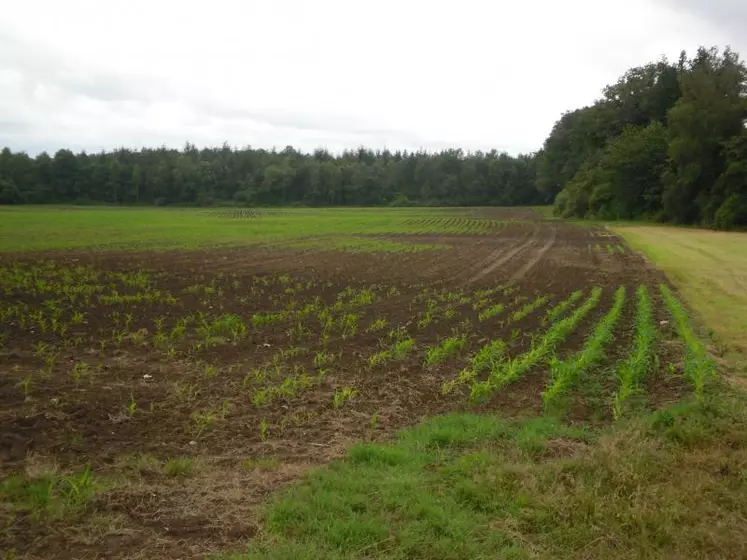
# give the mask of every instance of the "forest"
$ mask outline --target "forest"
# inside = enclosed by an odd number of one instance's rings
[[[692,60],[683,52],[676,64],[664,60],[628,70],[616,83],[605,88],[601,99],[592,105],[564,114],[556,124],[536,158],[536,188],[550,198],[555,198],[555,213],[565,217],[612,219],[645,219],[682,224],[695,224],[726,229],[747,226],[747,69],[737,54],[728,49],[721,53],[715,48],[700,48]]]
[[[250,206],[340,206],[413,205],[458,206],[555,204],[555,214],[565,217],[612,219],[643,219],[726,228],[747,226],[747,69],[736,52],[702,47],[690,60],[684,51],[675,63],[664,59],[628,70],[615,84],[608,85],[594,104],[562,114],[538,153],[514,156],[497,152],[465,152],[457,148],[440,152],[372,150],[364,147],[335,154],[321,148],[307,154],[288,146],[283,151],[225,146],[201,149],[188,143],[180,150],[165,148],[120,149],[92,154],[61,149],[52,156],[44,152],[34,156],[4,148],[0,153],[0,204],[47,203],[202,206],[232,204]]]
[[[122,149],[107,153],[89,154],[60,150],[52,157],[43,152],[34,158],[5,149],[0,154],[0,203],[85,203],[179,205],[197,206],[233,204],[255,206],[307,205],[314,206],[432,205],[437,206],[461,206],[550,204],[550,195],[535,190],[535,159],[531,156],[514,157],[498,152],[465,154],[460,150],[449,150],[438,153],[373,151],[362,148],[336,155],[320,149],[306,155],[289,146],[280,152],[247,148],[238,150],[227,147],[200,150],[188,143],[182,151],[164,148],[133,150]]]

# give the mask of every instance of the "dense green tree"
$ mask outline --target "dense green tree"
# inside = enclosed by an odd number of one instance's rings
[[[675,222],[686,223],[700,222],[711,224],[718,209],[724,201],[717,191],[720,175],[726,170],[725,144],[730,139],[743,133],[747,109],[745,98],[747,82],[747,70],[737,55],[728,49],[721,54],[714,48],[708,49],[701,48],[680,77],[682,96],[668,114],[669,142],[669,153],[672,164],[671,171],[667,175],[663,201],[667,216]]]
[[[747,226],[747,131],[743,131],[740,135],[733,138],[724,143],[726,167],[714,188],[717,198],[723,201],[714,214],[714,225],[719,228],[728,229]]]
[[[652,217],[676,222],[731,227],[747,225],[747,205],[745,187],[745,121],[747,117],[747,70],[734,51],[701,48],[691,61],[683,53],[675,66],[665,60],[630,70],[615,84],[604,89],[604,97],[592,106],[568,113],[558,121],[537,158],[537,188],[548,195],[556,191],[556,213],[566,216],[617,218]]]
[[[605,148],[586,160],[579,171],[573,177],[557,200],[557,212],[565,216],[591,216],[608,219],[629,219],[655,215],[661,210],[662,185],[661,176],[668,163],[667,150],[667,130],[659,121],[646,126],[627,126],[620,135],[608,142]]]

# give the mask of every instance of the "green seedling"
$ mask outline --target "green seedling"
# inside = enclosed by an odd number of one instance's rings
[[[215,415],[209,411],[202,412],[194,412],[191,417],[193,423],[192,432],[195,437],[200,437],[206,429],[214,423],[215,419]]]
[[[322,367],[333,362],[335,358],[334,354],[330,352],[320,351],[316,351],[314,359],[312,364],[316,367]]]
[[[129,417],[134,417],[134,416],[138,409],[138,407],[133,395],[131,393],[130,400],[127,406],[127,410]]]
[[[336,390],[333,396],[333,403],[334,409],[338,409],[358,395],[358,391],[350,387],[346,387],[340,390]]]
[[[618,371],[619,381],[619,388],[614,397],[612,409],[615,419],[622,417],[625,404],[630,397],[642,391],[640,383],[648,374],[652,361],[652,355],[655,337],[653,304],[647,286],[640,286],[637,291],[636,320],[635,338],[629,356],[621,365]]]
[[[89,366],[87,362],[79,361],[74,364],[71,374],[73,378],[76,385],[80,384],[81,381],[89,378]]]
[[[427,349],[426,354],[425,365],[430,366],[441,363],[451,357],[456,356],[462,351],[466,343],[466,334],[458,337],[456,336],[444,339],[439,345]]]
[[[372,355],[368,358],[369,366],[373,367],[387,361],[401,361],[405,359],[415,346],[415,341],[409,337],[405,339],[397,340],[388,348]]]
[[[269,433],[269,424],[265,418],[261,418],[259,426],[260,438],[261,442],[266,440]]]
[[[32,383],[32,375],[27,375],[20,381],[19,385],[23,390],[25,399],[28,399],[31,393]]]

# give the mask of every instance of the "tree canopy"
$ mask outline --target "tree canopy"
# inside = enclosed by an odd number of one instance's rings
[[[646,218],[685,224],[698,224],[723,228],[747,226],[747,128],[747,68],[734,51],[700,48],[694,57],[688,60],[685,52],[675,64],[664,60],[628,71],[616,84],[605,88],[603,97],[592,105],[564,115],[556,124],[537,157],[537,187],[546,195],[555,197],[555,213],[565,216],[623,219]]]

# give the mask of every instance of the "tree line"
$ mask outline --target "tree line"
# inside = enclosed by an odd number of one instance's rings
[[[181,150],[164,148],[123,149],[92,154],[61,149],[52,156],[44,152],[34,157],[5,148],[0,153],[0,204],[84,203],[162,205],[307,205],[311,206],[362,205],[421,205],[454,206],[555,204],[555,213],[565,217],[612,219],[645,219],[728,228],[747,226],[747,68],[734,51],[700,48],[691,60],[683,51],[677,63],[665,59],[629,70],[592,105],[563,114],[538,153],[514,156],[494,151],[466,153],[456,148],[435,153],[360,149],[334,154],[322,149],[307,154],[287,146],[283,151],[224,147],[199,149],[189,143]]]
[[[628,70],[616,83],[605,88],[602,97],[592,105],[564,114],[556,124],[536,158],[538,190],[555,199],[555,213],[565,217],[613,219],[647,219],[684,224],[696,224],[727,229],[747,226],[747,71],[738,54],[729,49],[700,48],[691,60],[683,52],[676,63],[664,60]]]
[[[307,155],[289,146],[281,151],[248,148],[234,149],[228,146],[202,149],[188,143],[182,150],[164,148],[134,150],[122,149],[94,154],[76,153],[62,149],[51,156],[44,152],[33,158],[22,152],[14,153],[6,147],[0,154],[0,204],[91,203],[141,205],[198,205],[234,204],[251,206],[302,205],[316,206],[417,205],[457,206],[550,204],[553,199],[535,188],[535,161],[533,156],[512,156],[494,151],[469,153],[456,149],[436,153],[359,149],[336,154],[321,149]]]

